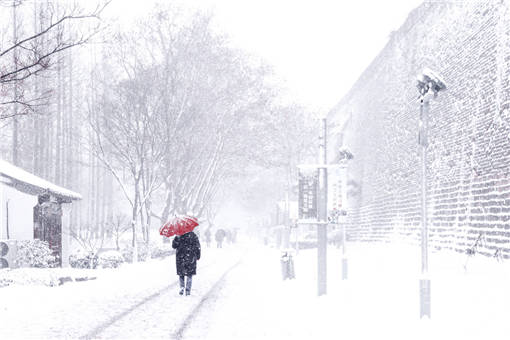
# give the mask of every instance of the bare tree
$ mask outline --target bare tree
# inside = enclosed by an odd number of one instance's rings
[[[262,131],[268,127],[262,122],[281,112],[273,110],[274,94],[266,79],[271,73],[261,62],[231,47],[225,38],[214,33],[210,26],[210,17],[199,13],[186,20],[172,10],[159,10],[131,31],[116,34],[109,51],[108,75],[103,74],[103,83],[100,96],[91,102],[89,119],[94,136],[96,156],[115,178],[131,208],[133,243],[135,247],[139,222],[144,240],[148,243],[151,218],[156,217],[163,223],[173,214],[192,214],[200,219],[215,199],[220,188],[234,178],[242,175],[248,165],[266,158],[268,134]]]
[[[74,228],[70,228],[70,235],[73,239],[77,241],[81,248],[87,251],[90,255],[91,260],[95,258],[96,258],[99,252],[102,248],[105,240],[105,234],[103,234],[98,238],[93,232],[93,228],[87,228],[80,230]],[[93,262],[91,261],[90,265],[92,269]]]
[[[152,88],[149,86],[154,72],[143,68],[134,67],[129,69],[130,73],[124,73],[127,78],[103,85],[101,100],[89,104],[89,120],[93,133],[94,154],[113,176],[119,185],[125,198],[131,207],[132,244],[136,252],[137,242],[137,221],[143,209],[150,206],[149,200],[152,194],[159,184],[159,177],[155,174],[163,157],[164,150],[159,143],[159,135],[156,130],[159,122],[152,106],[154,101]],[[122,65],[128,70],[127,60],[117,60]],[[125,168],[130,176],[125,180],[122,172]],[[148,242],[147,233],[143,233],[145,241]],[[122,41],[117,41],[118,44],[122,47]]]
[[[94,35],[98,33],[101,27],[100,14],[110,1],[104,2],[91,11],[85,11],[76,5],[68,7],[61,8],[52,1],[48,1],[44,7],[41,3],[40,9],[43,24],[33,32],[22,35],[16,22],[16,9],[23,4],[23,0],[10,1],[2,0],[0,6],[13,8],[13,38],[9,45],[0,47],[0,98],[5,98],[7,93],[14,92],[14,96],[7,99],[0,99],[0,119],[4,119],[34,112],[35,108],[46,104],[50,94],[49,92],[37,93],[30,97],[25,96],[23,82],[32,77],[50,69],[57,63],[59,55],[66,50],[89,42]],[[8,111],[11,106],[20,107],[12,111]],[[71,28],[67,23],[76,22]],[[94,24],[91,20],[96,20]]]
[[[285,179],[286,190],[289,190],[297,181],[297,173],[298,165],[313,158],[316,153],[316,142],[317,130],[319,126],[318,121],[306,108],[296,105],[279,105],[272,108],[274,114],[270,115],[265,123],[264,133],[266,137],[268,151],[265,160],[262,160],[258,163],[269,167],[279,169]]]
[[[119,245],[119,241],[123,234],[124,235],[130,228],[131,230],[131,226],[128,220],[127,216],[121,213],[117,213],[112,221],[108,222],[108,229],[109,231],[112,235],[115,241],[117,251],[118,250],[120,249]]]
[[[137,38],[137,44],[144,43],[144,50],[150,51],[149,60],[158,64],[155,90],[160,94],[162,125],[160,131],[166,150],[161,176],[164,184],[162,188],[164,205],[158,218],[162,221],[167,220],[169,215],[189,213],[200,217],[224,180],[238,168],[242,169],[245,160],[249,158],[251,148],[255,148],[253,122],[260,119],[271,97],[270,92],[264,81],[267,70],[242,53],[229,47],[224,37],[211,33],[209,16],[200,14],[195,15],[188,26],[178,29],[174,21],[175,15],[171,11],[161,10],[156,12],[141,31],[145,34],[144,39]]]

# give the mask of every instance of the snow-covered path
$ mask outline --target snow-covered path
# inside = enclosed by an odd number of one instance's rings
[[[178,296],[178,282],[140,304],[135,306],[127,313],[123,313],[120,318],[114,318],[115,322],[109,322],[88,333],[84,338],[115,339],[119,338],[142,339],[157,339],[180,338],[183,331],[191,320],[190,316],[198,309],[208,296],[216,287],[218,282],[222,282],[222,278],[239,264],[241,259],[235,256],[231,257],[221,256],[228,254],[232,256],[232,252],[217,253],[216,262],[212,265],[202,268],[194,278],[194,285],[191,296]],[[222,262],[217,261],[220,257]]]
[[[256,245],[242,244],[221,249],[205,248],[190,297],[178,296],[173,258],[126,266],[116,271],[105,272],[97,281],[66,284],[61,287],[9,287],[0,289],[0,339],[74,339],[78,338],[121,339],[315,339],[507,339],[510,332],[510,292],[510,262],[475,256],[464,271],[465,255],[445,252],[430,254],[432,288],[432,320],[420,320],[418,286],[420,266],[419,249],[395,244],[349,244],[349,280],[341,281],[341,251],[331,246],[328,250],[328,295],[316,297],[316,250],[301,251],[295,258],[296,280],[282,281],[278,249]]]
[[[242,266],[228,274],[225,283],[196,315],[193,322],[183,335],[183,339],[389,339],[508,339],[510,332],[510,292],[510,263],[482,257],[472,258],[467,273],[463,268],[466,256],[454,253],[431,253],[432,283],[432,319],[419,320],[419,288],[420,255],[419,248],[386,244],[360,244],[349,247],[350,271],[348,280],[341,281],[341,253],[339,249],[328,248],[328,295],[316,297],[316,250],[301,251],[295,259],[297,279],[282,281],[277,251],[273,249],[254,249],[246,256]]]
[[[68,283],[58,287],[32,286],[11,286],[0,289],[0,339],[65,339],[114,337],[119,339],[130,338],[167,338],[177,330],[179,325],[199,298],[230,268],[240,260],[244,249],[233,247],[225,249],[203,249],[204,254],[198,265],[198,275],[194,279],[193,295],[186,300],[177,294],[177,276],[175,272],[175,260],[173,256],[163,260],[156,260],[124,266],[116,270],[97,270],[98,280],[79,283]],[[154,325],[154,321],[160,321],[161,329],[147,326]]]

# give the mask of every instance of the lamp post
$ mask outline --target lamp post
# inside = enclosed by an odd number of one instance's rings
[[[417,78],[417,85],[420,95],[419,99],[420,103],[419,143],[421,147],[421,188],[422,192],[421,199],[421,271],[422,275],[419,282],[420,288],[420,319],[424,316],[431,317],[431,282],[428,276],[428,238],[427,215],[427,181],[426,170],[428,139],[428,118],[430,105],[429,102],[432,97],[436,97],[439,92],[446,89],[446,85],[439,75],[429,69],[425,68]]]

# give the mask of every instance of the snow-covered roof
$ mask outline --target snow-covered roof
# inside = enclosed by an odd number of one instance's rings
[[[18,190],[27,192],[31,194],[41,194],[47,191],[56,196],[69,200],[78,200],[83,198],[80,194],[64,188],[47,181],[5,161],[0,159],[0,177],[1,181],[17,188]]]

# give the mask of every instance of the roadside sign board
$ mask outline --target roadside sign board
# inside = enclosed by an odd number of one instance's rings
[[[317,208],[318,198],[318,192],[319,170],[318,168],[307,169],[303,169],[299,168],[299,198],[298,202],[299,206],[299,220],[318,220],[318,212]]]

